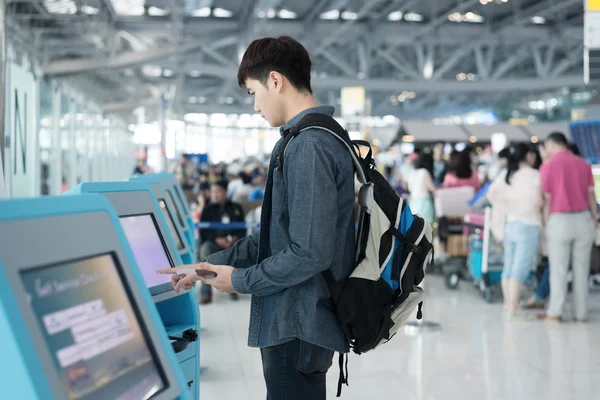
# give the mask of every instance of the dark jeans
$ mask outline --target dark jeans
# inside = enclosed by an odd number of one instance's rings
[[[199,262],[205,262],[207,257],[217,252],[223,250],[217,245],[211,241],[206,241],[199,246],[198,257]],[[200,295],[210,295],[212,292],[212,286],[202,283],[200,290]]]
[[[545,269],[540,279],[540,281],[536,290],[535,297],[536,295],[536,301],[539,302],[543,301],[547,299],[550,293],[550,269],[548,265]]]
[[[300,340],[295,340],[276,346],[261,349],[263,364],[263,369],[267,390],[267,400],[326,400],[326,374],[332,364],[334,352]]]

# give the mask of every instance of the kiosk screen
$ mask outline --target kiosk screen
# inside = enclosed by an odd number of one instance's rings
[[[61,264],[25,270],[20,274],[36,319],[68,399],[102,400],[107,399],[148,399],[166,388],[164,375],[146,338],[144,327],[140,326],[135,306],[130,299],[112,255],[102,255],[81,260],[66,262]]]

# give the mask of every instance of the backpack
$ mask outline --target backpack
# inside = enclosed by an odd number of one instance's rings
[[[433,263],[432,228],[422,217],[413,214],[410,208],[376,169],[370,144],[365,141],[351,141],[347,132],[330,116],[315,113],[306,115],[298,124],[288,129],[277,154],[277,166],[283,168],[286,147],[293,138],[307,129],[319,129],[329,132],[345,144],[352,157],[358,179],[361,185],[358,201],[360,207],[356,240],[356,261],[352,274],[346,279],[336,282],[330,270],[324,272],[335,308],[337,320],[353,352],[359,354],[371,351],[392,338],[418,308],[417,318],[422,319],[422,308],[423,290],[418,285],[423,281],[427,264]],[[345,376],[343,369],[344,354],[339,355],[340,374],[337,396],[341,395],[342,383],[348,385],[347,358]],[[368,154],[363,159],[360,154],[359,146],[368,147]]]

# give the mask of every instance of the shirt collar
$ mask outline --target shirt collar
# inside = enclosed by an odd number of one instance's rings
[[[333,106],[327,106],[323,105],[323,106],[312,107],[301,112],[287,122],[282,126],[280,128],[280,133],[283,137],[285,131],[298,123],[302,118],[308,114],[315,113],[325,114],[331,116],[333,116],[335,109]]]

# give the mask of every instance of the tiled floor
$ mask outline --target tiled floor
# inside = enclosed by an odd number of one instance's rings
[[[503,321],[500,304],[486,304],[470,284],[465,283],[455,292],[448,291],[439,277],[428,277],[425,319],[441,323],[442,331],[408,337],[400,332],[391,342],[371,353],[349,357],[350,387],[344,387],[342,400],[385,400],[390,399],[417,400],[600,400],[600,294],[596,293],[591,296],[592,311],[588,325],[565,323],[561,325],[546,325],[533,321]],[[250,299],[244,296],[237,302],[231,302],[226,295],[217,295],[214,304],[201,307],[201,365],[209,368],[201,376],[201,400],[262,400],[266,398],[259,350],[246,347]],[[328,375],[328,398],[334,399],[338,373],[335,362]]]

